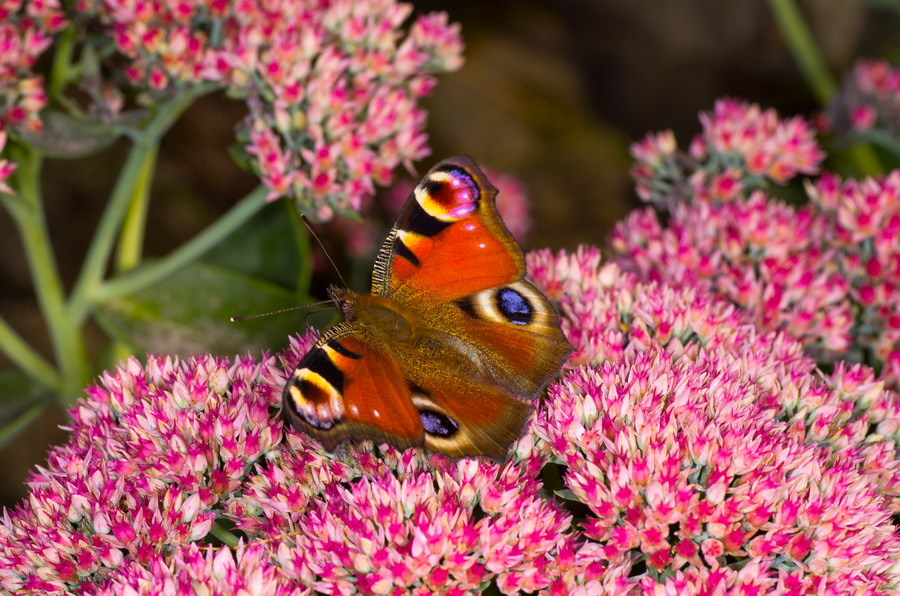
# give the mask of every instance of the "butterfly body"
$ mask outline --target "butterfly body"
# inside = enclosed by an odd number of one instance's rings
[[[537,289],[524,280],[524,259],[520,248],[503,225],[494,205],[495,190],[471,159],[457,158],[438,163],[416,187],[381,249],[375,267],[370,295],[332,286],[328,291],[346,320],[327,330],[309,353],[300,361],[285,387],[283,408],[295,427],[320,440],[329,451],[345,440],[367,438],[403,446],[420,445],[451,456],[482,455],[502,459],[511,443],[522,433],[532,402],[571,350],[560,329],[555,311]]]

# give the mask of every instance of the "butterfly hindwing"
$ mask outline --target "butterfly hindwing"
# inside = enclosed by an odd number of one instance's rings
[[[481,455],[500,461],[504,459],[510,444],[520,436],[531,411],[531,405],[505,390],[463,378],[444,379],[442,375],[422,375],[421,385],[412,384],[413,401],[419,411],[425,429],[424,444],[430,450],[454,457]]]
[[[559,368],[571,349],[560,327],[555,309],[535,287],[523,280],[510,284],[485,290],[458,300],[453,303],[460,311],[458,321],[454,326],[472,345],[476,345],[493,359],[493,368],[507,373],[502,385],[523,398],[532,400]]]
[[[283,408],[294,427],[319,440],[327,450],[333,450],[345,440],[371,439],[377,442],[388,442],[402,448],[419,445],[450,456],[483,455],[499,460],[503,459],[510,444],[519,436],[531,410],[531,405],[507,390],[488,384],[457,377],[437,363],[419,362],[415,370],[403,371],[398,360],[366,343],[364,333],[353,333],[354,324],[344,323],[326,333],[298,364],[286,385]]]

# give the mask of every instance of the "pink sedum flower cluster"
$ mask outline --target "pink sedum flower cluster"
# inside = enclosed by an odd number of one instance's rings
[[[52,43],[54,34],[64,26],[66,22],[58,0],[25,1],[21,0],[0,0],[0,132],[6,129],[20,129],[33,132],[41,130],[42,126],[40,112],[47,103],[42,77],[34,73],[35,62]]]
[[[482,459],[453,461],[412,449],[402,453],[390,447],[350,446],[338,458],[324,453],[318,445],[290,430],[284,442],[281,418],[269,409],[278,402],[288,366],[312,345],[312,335],[294,343],[281,362],[274,358],[225,360],[204,356],[187,361],[152,356],[143,368],[134,358],[102,377],[73,411],[70,441],[54,450],[30,482],[31,498],[4,516],[0,531],[0,588],[10,591],[132,593],[231,591],[239,585],[254,593],[379,593],[399,589],[425,594],[443,590],[472,594],[492,580],[508,593],[545,588],[554,577],[556,552],[570,539],[570,516],[540,494],[536,459],[511,461],[502,466]],[[214,525],[225,522],[244,535],[238,549],[199,546],[208,540]]]
[[[711,176],[709,164],[701,159],[691,163],[678,154],[671,132],[647,136],[631,149],[638,162],[635,172],[639,195],[666,209],[665,222],[649,208],[633,213],[617,225],[610,242],[620,265],[648,280],[691,285],[715,292],[747,311],[762,330],[783,330],[802,342],[810,354],[824,362],[840,358],[873,365],[890,388],[900,387],[900,217],[900,171],[879,179],[843,180],[828,172],[805,184],[809,204],[793,208],[746,183],[752,174],[734,160]],[[733,102],[719,102],[714,115],[704,115],[703,145],[721,153],[728,146],[748,155],[756,141],[743,145],[733,139],[756,139],[758,130],[748,134],[744,117],[732,122],[726,114],[758,114],[758,110],[736,107]],[[788,155],[821,156],[800,120],[772,124],[770,111],[767,130],[782,130],[770,140],[784,143],[784,150],[768,152],[785,160]],[[862,63],[856,68],[859,86],[872,92],[887,93],[896,78],[884,63]],[[815,160],[794,160],[792,168],[781,167],[790,175],[810,171]],[[713,154],[704,149],[693,155]],[[712,162],[726,163],[720,155]]]
[[[428,154],[424,112],[417,102],[435,86],[434,74],[460,68],[462,45],[458,25],[448,25],[445,13],[433,13],[416,18],[405,32],[402,27],[413,7],[391,0],[334,0],[280,0],[273,2],[239,2],[230,0],[141,2],[115,0],[96,5],[120,52],[130,59],[125,72],[132,83],[158,94],[171,94],[192,85],[205,84],[223,87],[236,96],[247,98],[250,111],[241,134],[247,141],[246,149],[272,200],[285,195],[294,197],[302,211],[316,220],[329,220],[334,213],[355,214],[377,184],[389,184],[392,170],[401,163],[407,166]]]
[[[670,205],[666,226],[653,209],[647,208],[633,212],[617,225],[611,236],[611,243],[620,264],[645,279],[703,288],[720,294],[747,311],[757,325],[763,330],[783,330],[801,341],[811,353],[821,358],[832,358],[846,352],[853,341],[854,310],[849,291],[851,285],[835,261],[838,248],[828,245],[829,224],[813,207],[791,207],[756,190],[747,199],[724,202],[681,202]]]
[[[150,358],[144,367],[133,358],[102,377],[74,409],[69,442],[54,449],[32,480],[30,498],[5,514],[0,529],[0,588],[9,591],[176,594],[232,592],[284,594],[479,593],[493,583],[502,593],[712,593],[729,590],[832,594],[896,589],[900,583],[900,543],[889,516],[900,508],[900,475],[896,446],[900,437],[900,400],[862,366],[840,367],[830,377],[820,378],[799,343],[783,334],[760,332],[739,309],[698,289],[644,282],[601,258],[598,249],[583,248],[574,254],[540,251],[527,256],[532,279],[559,305],[564,328],[578,351],[562,379],[553,383],[507,463],[467,458],[455,461],[414,448],[403,451],[366,442],[327,454],[311,439],[284,428],[276,407],[288,370],[315,340],[311,334],[296,340],[280,359]],[[556,495],[586,504],[588,516],[578,525],[549,492],[540,471],[548,466],[560,469],[565,489]],[[237,546],[225,548],[211,538],[236,534]]]
[[[849,294],[858,306],[859,315],[856,327],[857,343],[868,352],[867,356],[884,367],[883,378],[894,387],[900,386],[900,283],[900,171],[894,171],[884,178],[842,181],[833,175],[826,175],[806,186],[811,202],[823,216],[828,225],[825,236],[835,248],[833,259],[842,276],[850,282]]]
[[[567,539],[568,517],[558,513],[536,493],[534,479],[523,481],[519,468],[511,464],[504,468],[472,459],[432,470],[412,468],[401,472],[385,471],[342,483],[337,479],[319,496],[300,509],[296,504],[274,514],[287,520],[292,530],[240,545],[233,554],[228,548],[202,550],[195,545],[181,546],[170,556],[158,556],[146,563],[128,561],[102,589],[101,594],[120,594],[129,587],[179,585],[186,594],[244,589],[259,594],[329,593],[334,594],[430,593],[478,593],[484,582],[493,579],[508,593],[545,587],[555,567],[545,556]],[[416,458],[404,458],[409,464]]]
[[[826,116],[828,128],[835,132],[844,132],[867,133],[874,130],[884,131],[893,134],[900,132],[900,71],[884,60],[860,60],[854,66],[851,72],[846,76],[839,94],[835,96],[828,108]]]
[[[237,489],[246,473],[282,440],[282,425],[268,414],[280,374],[271,360],[261,364],[244,357],[233,362],[204,355],[184,362],[170,357],[151,357],[143,367],[133,357],[113,372],[104,374],[72,411],[70,442],[51,451],[47,462],[30,481],[30,499],[5,516],[0,534],[0,588],[11,591],[61,592],[86,584],[99,583],[128,559],[149,563],[155,553],[202,539],[211,530],[221,496]]]
[[[278,0],[271,2],[224,0],[185,1],[83,0],[73,3],[78,22],[68,23],[58,0],[0,0],[0,130],[36,132],[42,128],[41,112],[48,103],[42,78],[33,73],[34,63],[64,29],[101,31],[122,55],[99,69],[111,79],[99,86],[92,80],[78,81],[98,104],[88,107],[110,121],[125,104],[122,92],[126,81],[147,100],[222,89],[247,101],[250,112],[237,136],[245,143],[246,156],[268,190],[270,199],[291,195],[304,213],[317,220],[330,220],[335,213],[355,216],[378,184],[388,185],[392,170],[402,163],[407,167],[429,153],[425,128],[426,113],[418,103],[437,84],[434,75],[458,69],[463,64],[459,25],[448,23],[446,13],[420,15],[404,28],[413,7],[393,0]],[[82,43],[77,34],[68,42]]]
[[[797,342],[781,334],[759,332],[737,308],[694,288],[643,283],[611,263],[602,264],[598,250],[584,247],[574,254],[541,251],[528,255],[529,272],[537,284],[557,299],[568,335],[578,349],[574,362],[582,363],[549,388],[549,398],[539,409],[533,427],[536,449],[563,463],[568,497],[587,505],[591,510],[575,550],[560,555],[562,575],[551,587],[551,593],[750,593],[869,592],[898,587],[900,543],[889,518],[900,502],[897,447],[900,398],[873,381],[872,372],[860,367],[839,370],[831,379],[820,380]]]
[[[704,132],[695,139],[690,148],[691,155],[698,160],[733,159],[750,175],[766,177],[781,184],[798,173],[815,174],[824,156],[815,139],[814,132],[802,118],[796,117],[782,121],[773,109],[763,110],[757,105],[729,99],[723,99],[716,102],[713,112],[699,115]]]
[[[799,173],[815,174],[824,155],[815,140],[814,131],[802,118],[780,119],[774,110],[763,110],[757,105],[730,99],[717,100],[713,112],[700,114],[703,132],[693,140],[687,154],[678,150],[676,139],[671,131],[652,134],[632,146],[631,151],[636,163],[632,170],[638,196],[663,208],[682,200],[725,202],[737,199],[754,188],[759,188],[768,180],[781,184]]]

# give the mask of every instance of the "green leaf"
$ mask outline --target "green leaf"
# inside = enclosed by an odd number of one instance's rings
[[[94,153],[112,144],[120,135],[120,125],[87,118],[77,118],[64,112],[49,110],[42,114],[43,128],[40,132],[30,132],[24,131],[20,133],[21,138],[50,157],[65,158],[76,158]]]
[[[870,4],[872,8],[883,10],[890,10],[897,13],[900,13],[900,0],[870,0]]]
[[[83,46],[81,53],[80,63],[81,75],[82,80],[87,82],[92,86],[100,86],[101,73],[100,58],[93,45],[88,43]]]
[[[52,401],[52,396],[30,378],[18,371],[1,371],[0,376],[0,435],[0,450],[12,441],[34,421]]]
[[[111,336],[137,350],[186,356],[192,353],[209,352],[216,355],[229,356],[240,353],[282,349],[286,346],[288,336],[299,331],[303,326],[302,317],[287,315],[263,317],[241,322],[229,322],[232,316],[267,312],[311,301],[308,297],[298,297],[285,289],[260,278],[208,264],[195,263],[157,285],[133,295],[113,300],[98,307],[96,320]]]
[[[871,143],[882,148],[891,153],[896,157],[900,157],[900,136],[896,135],[884,130],[874,129],[869,131],[858,133],[854,136],[859,141]]]
[[[297,232],[292,218],[286,215],[286,206],[284,201],[276,201],[266,206],[221,242],[204,257],[205,261],[263,279],[289,288],[295,286],[301,264],[297,246]],[[308,288],[300,288],[304,294]]]
[[[554,494],[558,497],[562,499],[570,501],[581,502],[580,498],[570,489],[563,489],[554,491]]]
[[[253,168],[251,160],[252,156],[246,150],[245,145],[249,143],[249,137],[243,142],[240,138],[235,142],[228,146],[227,151],[238,167],[244,171],[256,174]]]

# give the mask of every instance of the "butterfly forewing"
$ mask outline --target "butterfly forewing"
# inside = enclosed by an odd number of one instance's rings
[[[521,279],[525,273],[524,258],[521,249],[501,220],[495,206],[496,190],[473,162],[466,158],[454,158],[440,163],[432,169],[414,189],[377,258],[371,291],[376,294],[437,304],[464,297],[479,291]]]

